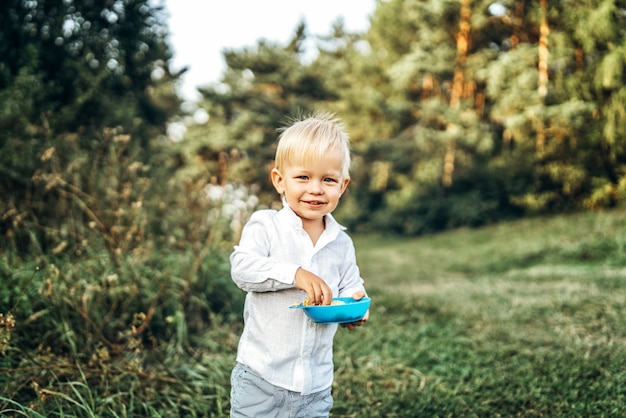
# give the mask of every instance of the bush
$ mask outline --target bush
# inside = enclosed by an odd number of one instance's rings
[[[211,355],[237,343],[226,329],[237,328],[243,306],[243,293],[230,281],[229,253],[238,230],[225,198],[209,199],[206,180],[176,176],[177,171],[165,164],[153,166],[138,162],[126,148],[129,137],[117,129],[104,132],[106,147],[95,160],[63,140],[45,153],[34,184],[49,203],[45,210],[60,216],[40,218],[32,207],[12,212],[9,231],[0,260],[0,303],[9,310],[0,312],[0,367],[7,372],[0,375],[0,411],[15,410],[27,415],[68,415],[69,411],[83,411],[80,416],[171,416],[188,411],[199,416],[219,416],[226,406],[228,375],[233,360],[213,362]],[[243,191],[233,197],[247,201],[235,215],[243,216],[253,203]]]

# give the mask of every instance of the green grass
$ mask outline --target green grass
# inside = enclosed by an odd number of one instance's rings
[[[626,240],[626,215],[613,212],[526,220],[475,230],[459,230],[416,239],[362,237],[356,240],[359,262],[373,300],[370,321],[366,327],[352,333],[342,332],[336,338],[335,416],[404,417],[594,416],[626,416]]]
[[[626,417],[626,213],[616,211],[524,220],[474,230],[464,229],[413,239],[373,236],[355,236],[358,260],[372,300],[370,322],[351,332],[340,328],[335,341],[334,417]],[[204,318],[202,290],[215,279],[207,276],[194,295],[199,300],[183,311],[177,298],[184,294],[172,278],[181,261],[174,257],[141,274],[150,279],[138,282],[147,287],[158,278],[159,300],[150,329],[142,338],[116,338],[109,349],[76,312],[107,312],[108,300],[103,293],[86,299],[80,285],[86,276],[105,277],[94,268],[83,270],[60,264],[49,286],[47,269],[29,292],[17,291],[26,317],[16,316],[16,328],[7,335],[0,356],[0,417],[166,417],[177,416],[220,417],[228,414],[229,373],[232,367],[241,326],[240,313],[227,312]],[[59,330],[37,334],[32,327],[45,318]],[[133,302],[119,321],[141,311],[148,303]],[[14,287],[29,282],[32,273],[13,273]],[[225,268],[218,260],[207,269],[226,277]],[[115,329],[123,330],[133,324],[125,322]],[[11,265],[5,261],[1,271],[10,271]],[[85,302],[90,302],[90,310],[82,311]]]

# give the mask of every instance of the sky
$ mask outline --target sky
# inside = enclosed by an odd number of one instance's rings
[[[333,23],[341,16],[348,31],[366,31],[369,27],[369,19],[375,8],[376,0],[164,0],[169,15],[168,22],[170,33],[169,43],[174,55],[172,63],[173,71],[189,66],[180,89],[180,94],[188,100],[194,101],[199,98],[195,90],[197,86],[205,86],[219,81],[225,67],[221,50],[232,48],[254,47],[259,39],[285,44],[292,37],[299,22],[304,19],[309,35],[329,35]]]

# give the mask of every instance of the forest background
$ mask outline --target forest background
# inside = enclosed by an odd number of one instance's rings
[[[51,397],[73,399],[58,385],[80,379],[83,370],[99,370],[100,387],[106,394],[131,373],[161,384],[180,382],[172,377],[146,372],[154,358],[193,355],[193,336],[208,328],[227,330],[240,320],[242,297],[229,280],[228,255],[247,217],[254,210],[279,204],[268,180],[278,129],[294,117],[320,109],[336,113],[344,122],[353,142],[352,183],[335,216],[352,231],[411,237],[465,227],[478,227],[534,216],[605,210],[622,206],[626,191],[626,2],[617,0],[577,1],[379,0],[367,33],[348,33],[339,20],[328,35],[316,37],[318,56],[306,62],[302,45],[309,35],[304,21],[284,44],[261,41],[249,47],[224,51],[226,69],[220,84],[201,88],[202,102],[185,105],[175,91],[180,74],[170,71],[171,54],[162,7],[149,0],[78,0],[61,2],[12,0],[0,4],[0,275],[0,367],[12,373],[2,375],[0,396],[24,407]],[[183,123],[188,128],[183,138],[168,137],[168,127]],[[225,399],[219,377],[210,399]],[[201,123],[193,122],[200,109],[209,117]]]

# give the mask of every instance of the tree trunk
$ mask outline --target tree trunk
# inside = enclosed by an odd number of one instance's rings
[[[459,28],[456,37],[456,44],[457,52],[455,70],[451,94],[450,101],[450,106],[453,108],[457,108],[460,104],[460,100],[462,96],[465,82],[464,75],[465,65],[467,58],[467,53],[469,49],[470,37],[470,17],[471,13],[470,4],[471,0],[461,0],[461,4]]]
[[[540,0],[541,10],[540,34],[538,50],[538,94],[540,105],[544,105],[548,89],[548,61],[549,57],[548,38],[550,31],[547,20],[547,0]],[[536,148],[538,152],[543,151],[545,144],[545,127],[540,115],[538,123],[537,131]]]
[[[459,107],[461,98],[463,95],[465,84],[465,65],[470,42],[470,22],[471,10],[470,6],[471,0],[461,0],[459,28],[456,37],[456,47],[457,51],[455,69],[450,98],[450,107],[454,109]],[[442,176],[442,183],[444,187],[448,187],[452,184],[455,167],[455,151],[456,145],[453,139],[447,145],[446,152],[444,156],[444,166]],[[454,128],[448,125],[448,129]]]

